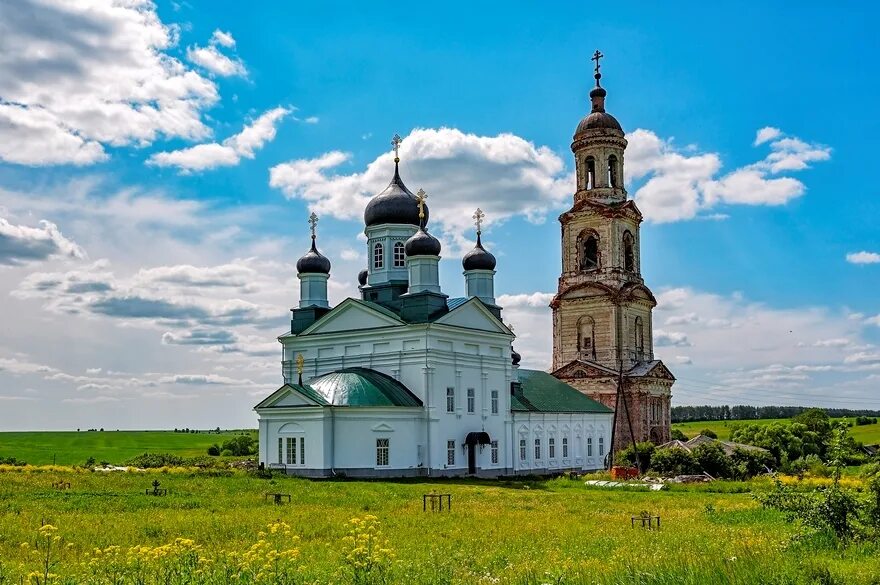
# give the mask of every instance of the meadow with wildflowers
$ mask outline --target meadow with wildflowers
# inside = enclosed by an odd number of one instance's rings
[[[338,583],[363,585],[378,583],[436,584],[580,584],[846,583],[865,584],[880,583],[880,545],[865,541],[841,545],[822,535],[805,536],[783,513],[761,507],[753,495],[773,487],[769,480],[682,486],[659,492],[590,488],[580,480],[567,479],[507,481],[451,480],[383,482],[311,481],[284,477],[260,478],[241,472],[175,468],[147,472],[99,473],[64,467],[3,467],[0,471],[0,585],[104,584],[109,585],[260,584]],[[422,512],[422,493],[452,493],[452,511]],[[662,518],[661,530],[633,529],[630,518],[644,510]],[[155,478],[169,491],[164,497],[144,495]],[[291,493],[291,504],[275,505],[266,493]],[[70,482],[70,489],[55,489],[58,481]]]

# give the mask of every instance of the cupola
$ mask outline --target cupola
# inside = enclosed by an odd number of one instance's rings
[[[495,305],[494,288],[494,279],[496,263],[495,257],[483,247],[481,240],[481,227],[485,214],[479,207],[472,216],[475,221],[477,238],[475,247],[463,257],[462,263],[465,279],[465,293],[467,297],[476,297],[488,305]]]
[[[404,243],[409,280],[408,295],[424,292],[440,293],[439,274],[439,265],[441,246],[439,240],[427,232],[424,223],[427,218],[425,201],[428,195],[421,188],[416,195],[416,208],[420,223],[418,231]]]
[[[300,308],[311,307],[318,307],[325,308],[329,307],[327,291],[327,283],[331,266],[331,262],[316,249],[316,226],[319,219],[313,211],[309,218],[311,233],[311,249],[296,262],[297,276],[300,281],[300,299],[299,304]]]

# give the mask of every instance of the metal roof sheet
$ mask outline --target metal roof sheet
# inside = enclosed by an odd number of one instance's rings
[[[612,413],[611,409],[590,398],[546,372],[534,370],[520,369],[519,374],[520,388],[513,394],[511,402],[511,409],[515,411]]]
[[[367,407],[372,406],[389,406],[418,407],[422,406],[422,401],[397,380],[380,372],[366,368],[354,367],[328,373],[311,380],[308,386],[321,396],[326,403],[335,406]]]

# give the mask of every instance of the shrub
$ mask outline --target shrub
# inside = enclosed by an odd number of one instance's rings
[[[690,474],[699,471],[690,452],[680,448],[673,447],[657,449],[653,452],[651,460],[651,469],[663,475],[673,475]]]
[[[216,443],[212,445],[207,449],[207,454],[210,456],[219,456],[221,452],[221,449]]]
[[[227,450],[231,456],[243,456],[256,454],[257,450],[257,441],[251,434],[242,434],[229,439],[222,444],[221,451],[224,455]]]
[[[125,462],[126,465],[142,468],[150,468],[175,467],[184,466],[186,462],[184,458],[169,453],[159,454],[146,453],[132,458]]]
[[[671,439],[674,440],[687,441],[688,437],[679,429],[673,428],[671,431]]]
[[[717,478],[728,478],[733,476],[733,464],[731,460],[725,453],[721,445],[716,443],[705,443],[698,446],[693,450],[692,455],[695,465],[705,473]]]
[[[14,457],[10,457],[6,458],[0,457],[0,465],[24,466],[28,464],[24,461],[19,460]]]
[[[713,430],[706,428],[702,430],[701,430],[699,434],[709,437],[713,439],[717,439],[718,438],[717,433],[716,434]]]
[[[646,470],[650,468],[652,455],[656,448],[654,444],[650,442],[640,442],[635,446],[638,452],[639,466],[641,470]],[[636,466],[636,454],[632,444],[615,454],[615,465]]]
[[[767,452],[750,449],[736,448],[731,455],[732,471],[734,478],[744,480],[766,472],[775,463],[771,454]]]

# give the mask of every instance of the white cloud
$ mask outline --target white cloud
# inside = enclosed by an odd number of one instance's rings
[[[487,213],[487,222],[497,222],[518,214],[536,222],[543,221],[550,209],[562,205],[575,187],[573,178],[566,170],[562,159],[546,147],[536,145],[515,135],[479,136],[451,128],[415,129],[404,140],[401,150],[401,175],[412,191],[422,188],[440,202],[430,211],[432,220],[455,232],[469,228],[474,207],[480,206]],[[358,218],[371,197],[386,187],[394,173],[393,153],[386,152],[367,164],[365,170],[348,174],[339,172],[343,164],[350,162],[351,155],[340,151],[331,151],[317,158],[296,160],[277,165],[270,170],[270,185],[281,190],[289,197],[302,198],[317,212],[344,219]],[[503,197],[490,195],[503,192]]]
[[[846,255],[846,261],[853,264],[875,264],[880,263],[880,253],[861,251],[860,252],[850,253]]]
[[[880,314],[877,315],[866,319],[865,323],[871,325],[875,325],[880,326]]]
[[[828,339],[818,340],[812,344],[816,347],[821,347],[842,348],[851,345],[850,339],[845,338],[834,338]]]
[[[687,334],[677,331],[666,331],[658,329],[654,329],[654,343],[655,347],[687,347],[692,345],[688,340]]]
[[[255,152],[276,137],[276,125],[291,111],[287,108],[279,107],[266,112],[250,124],[244,127],[242,131],[228,138],[221,143],[208,143],[173,151],[155,153],[148,160],[148,164],[164,167],[173,166],[185,172],[208,170],[222,166],[235,166],[243,158],[251,159],[255,157]]]
[[[236,43],[231,33],[218,30],[213,33],[208,46],[192,46],[187,49],[187,59],[191,62],[216,75],[225,77],[234,76],[247,76],[247,71],[245,65],[238,56],[230,57],[222,53],[219,48],[233,49]]]
[[[160,21],[154,3],[144,0],[120,3],[75,3],[58,0],[22,0],[14,9],[6,10],[0,22],[0,146],[0,160],[25,165],[90,164],[106,159],[105,145],[148,145],[160,136],[197,139],[211,134],[201,119],[203,111],[218,101],[217,85],[191,70],[167,52],[177,44],[177,29]]]
[[[45,260],[51,257],[64,257],[81,259],[85,257],[85,252],[74,242],[64,237],[55,224],[45,220],[41,221],[39,228],[11,224],[5,219],[0,216],[0,265],[14,266],[32,262]]]
[[[757,131],[754,145],[757,146],[769,141],[779,138],[783,133],[777,128],[768,126],[760,129]]]
[[[725,214],[706,214],[705,212],[720,204],[759,205],[781,205],[803,194],[806,189],[803,183],[794,178],[772,176],[780,172],[801,170],[809,167],[809,163],[830,159],[829,147],[804,142],[794,137],[783,137],[781,132],[773,128],[765,128],[758,132],[757,145],[769,142],[771,152],[761,161],[720,175],[722,164],[718,153],[693,153],[691,149],[678,149],[671,140],[663,140],[650,130],[638,129],[627,135],[627,180],[638,183],[634,197],[647,219],[658,223],[700,218],[723,219]]]

